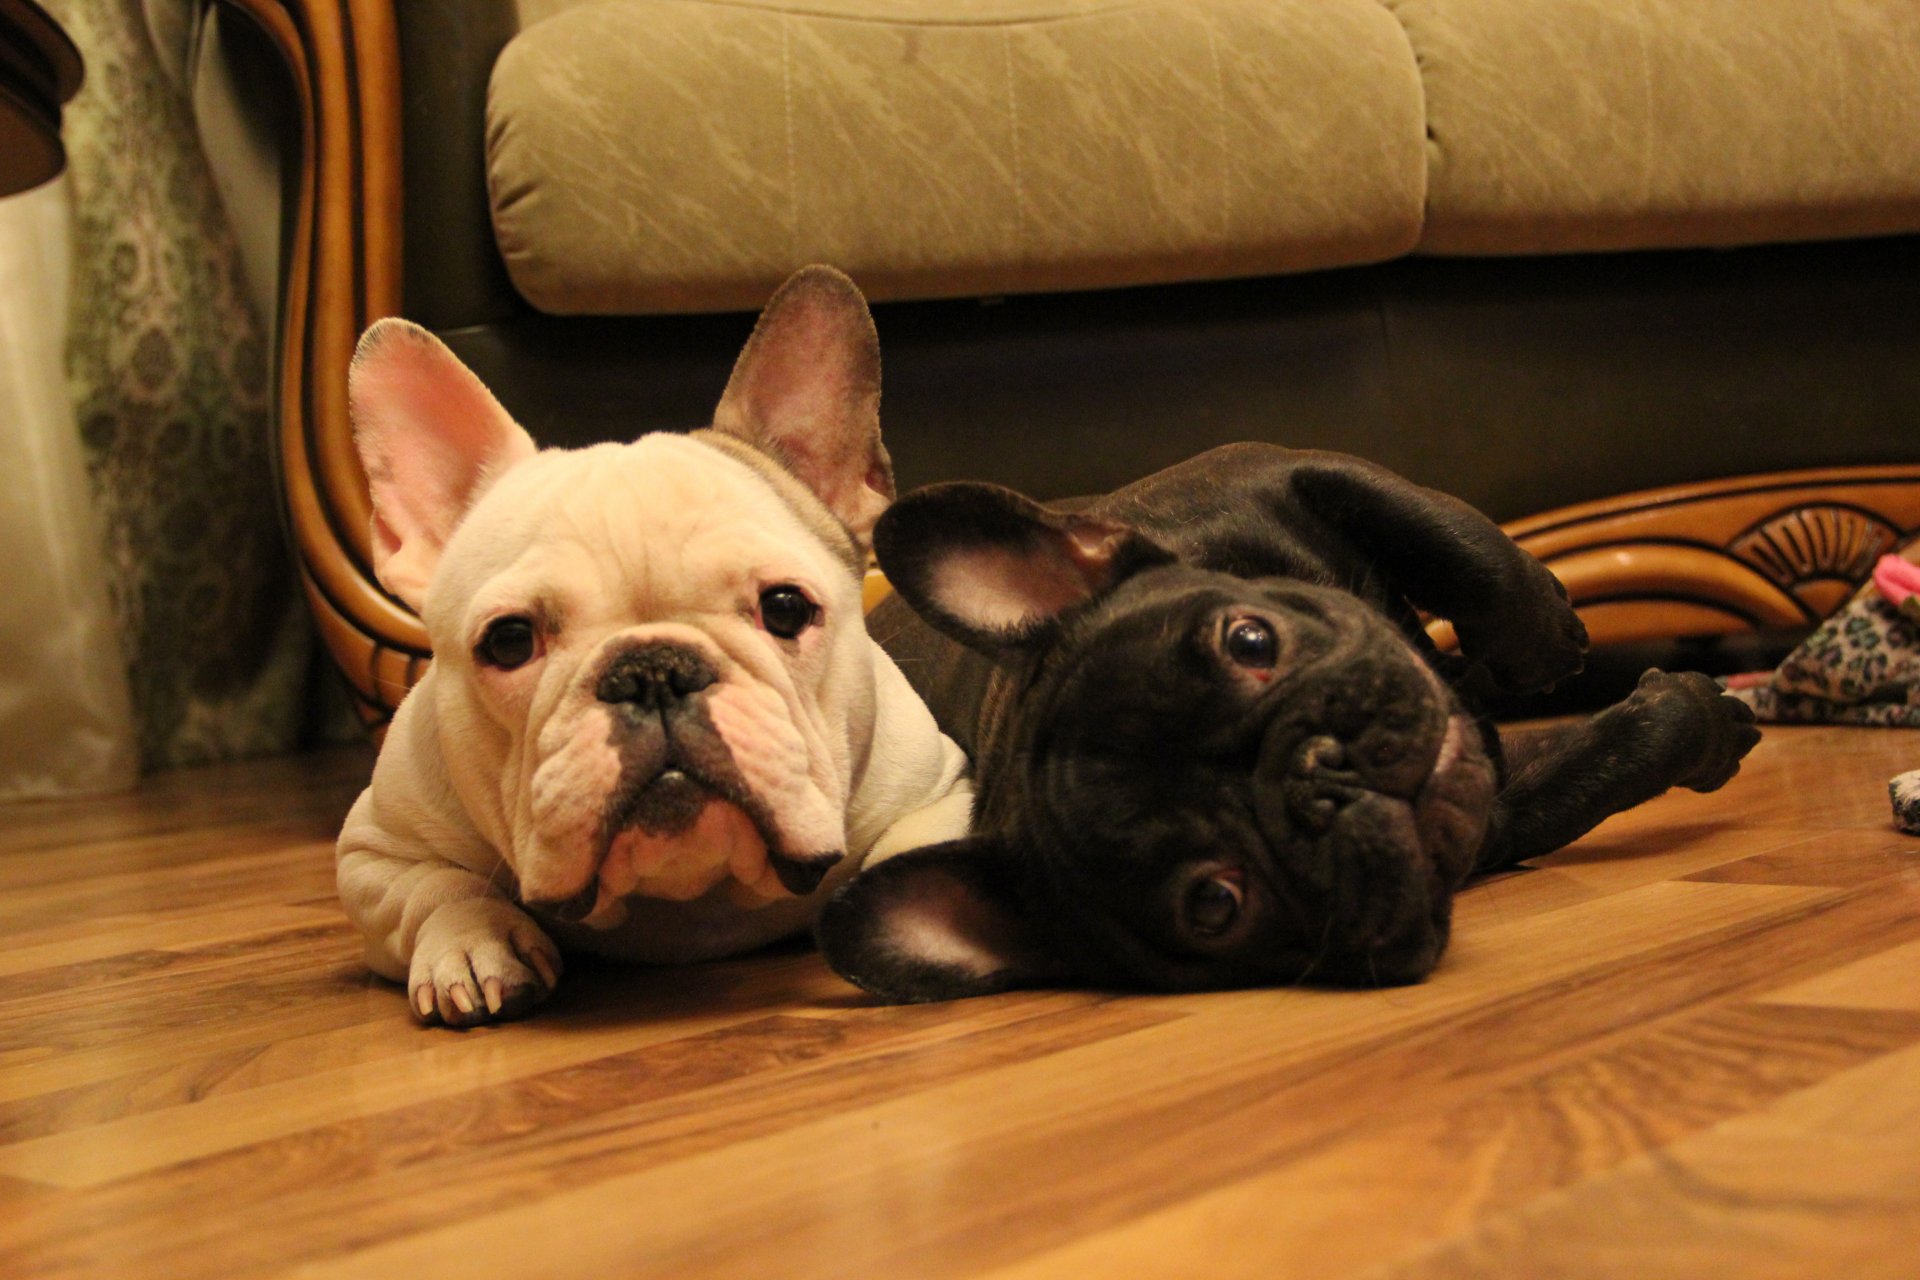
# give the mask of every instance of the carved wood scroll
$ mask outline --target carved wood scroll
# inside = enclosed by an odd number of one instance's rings
[[[1506,526],[1522,545],[1549,565],[1567,586],[1597,644],[1670,636],[1723,634],[1751,629],[1804,628],[1829,615],[1866,578],[1877,558],[1903,543],[1920,525],[1920,466],[1892,466],[1777,473],[1654,490],[1543,514]]]
[[[423,670],[430,651],[418,617],[379,588],[370,570],[367,484],[353,449],[346,405],[346,370],[358,335],[370,320],[400,312],[400,139],[398,47],[391,0],[221,0],[265,32],[287,67],[298,117],[299,144],[276,337],[276,408],[282,493],[311,611],[328,650],[346,677],[362,719],[380,726]]]

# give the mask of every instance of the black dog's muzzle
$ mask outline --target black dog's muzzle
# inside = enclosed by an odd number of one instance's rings
[[[1437,897],[1450,895],[1420,821],[1421,800],[1441,758],[1454,709],[1452,702],[1397,636],[1390,641],[1340,646],[1274,692],[1274,718],[1264,734],[1253,781],[1255,814],[1277,882],[1312,917],[1328,920],[1326,940],[1335,951],[1373,951],[1402,937],[1427,938]]]

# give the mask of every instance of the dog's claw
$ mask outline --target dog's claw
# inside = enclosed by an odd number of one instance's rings
[[[539,976],[543,986],[550,990],[557,985],[558,975],[553,964],[542,949],[535,948],[520,952],[522,959],[529,963]]]
[[[559,953],[545,934],[519,908],[500,900],[469,900],[442,907],[422,928],[412,957],[410,1005],[421,1022],[466,1027],[524,1016],[553,992],[561,969]]]

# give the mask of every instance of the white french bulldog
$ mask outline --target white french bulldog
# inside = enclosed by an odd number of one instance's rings
[[[562,966],[556,943],[626,959],[672,964],[740,952],[806,928],[830,889],[869,859],[965,834],[972,797],[963,756],[864,628],[861,585],[871,528],[894,494],[890,462],[879,435],[879,347],[864,300],[849,279],[827,267],[808,267],[787,281],[768,304],[736,365],[708,430],[574,450],[538,450],[471,371],[427,331],[400,320],[380,320],[362,338],[350,372],[350,414],[372,493],[373,566],[382,585],[422,615],[436,658],[395,714],[371,781],[346,820],[336,850],[338,888],[377,974],[405,982],[419,1019],[461,1026],[522,1015],[552,991]]]

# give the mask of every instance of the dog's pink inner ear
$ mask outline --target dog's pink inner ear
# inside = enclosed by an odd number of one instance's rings
[[[535,452],[535,444],[478,379],[432,334],[406,321],[379,321],[362,337],[349,373],[349,414],[374,505],[371,527],[374,570],[382,585],[417,612],[445,544],[472,503],[504,470]]]
[[[1019,633],[1048,622],[1066,610],[1099,594],[1112,585],[1120,553],[1131,533],[1125,526],[1074,516],[1060,529],[1037,525],[1028,541],[1018,544],[991,542],[956,547],[939,560],[929,584],[935,604],[971,628],[994,633]]]
[[[882,921],[886,950],[949,971],[950,976],[981,979],[1011,970],[1023,949],[1017,923],[952,874],[943,869],[926,872],[913,884],[914,891],[889,903]]]
[[[767,306],[741,354],[714,415],[714,428],[743,439],[782,461],[863,542],[894,495],[892,467],[879,433],[880,359],[877,335],[863,297],[848,278],[829,267],[804,268],[781,286]]]

